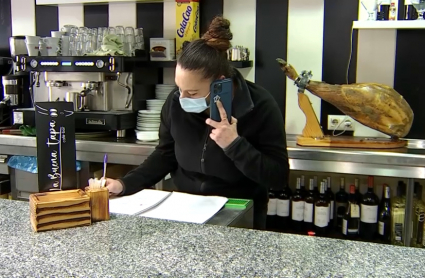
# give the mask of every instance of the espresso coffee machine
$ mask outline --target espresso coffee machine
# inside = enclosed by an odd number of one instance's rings
[[[2,97],[0,103],[0,125],[10,125],[12,121],[11,116],[13,109],[20,108],[27,108],[32,107],[32,102],[30,94],[30,72],[21,71],[18,65],[19,56],[26,55],[27,51],[25,43],[25,37],[21,36],[15,36],[9,38],[11,57],[8,59],[9,69],[8,73],[2,76]],[[4,58],[3,64],[6,64],[6,59]]]
[[[74,56],[70,57],[60,56],[56,57],[52,56],[48,57],[40,56],[36,57],[21,57],[21,70],[39,74],[39,82],[35,82],[34,95],[35,102],[40,101],[65,101],[72,102],[74,106],[76,132],[92,133],[114,131],[117,137],[125,137],[126,130],[135,128],[137,115],[132,109],[131,101],[133,88],[132,83],[132,73],[126,70],[124,64],[125,57],[108,57],[104,56],[94,57],[85,56],[81,57]],[[34,109],[14,109],[14,124],[22,124],[35,126],[35,120]]]

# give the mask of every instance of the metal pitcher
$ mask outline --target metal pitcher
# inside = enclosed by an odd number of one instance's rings
[[[84,107],[84,97],[79,93],[81,92],[67,92],[65,97],[65,101],[69,102],[73,102],[74,110],[75,111],[82,111]]]

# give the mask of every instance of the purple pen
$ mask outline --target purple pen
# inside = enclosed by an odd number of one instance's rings
[[[108,159],[108,155],[106,154],[104,155],[104,159],[103,164],[104,162],[103,169],[103,179],[107,178],[106,177],[106,170]]]

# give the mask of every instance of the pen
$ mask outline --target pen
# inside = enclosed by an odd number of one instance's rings
[[[106,170],[108,158],[108,156],[106,153],[104,156],[103,174],[103,179],[106,180]]]

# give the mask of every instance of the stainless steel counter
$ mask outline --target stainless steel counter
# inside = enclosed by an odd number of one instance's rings
[[[408,148],[380,150],[344,149],[303,147],[296,145],[295,136],[287,135],[288,154],[291,170],[297,170],[319,172],[395,177],[409,179],[406,196],[406,203],[411,203],[413,199],[413,189],[414,179],[425,179],[425,141],[417,140],[409,140]],[[115,164],[138,165],[146,159],[149,154],[153,152],[156,143],[140,143],[131,138],[124,139],[108,138],[100,139],[76,140],[77,160],[88,162],[103,162],[104,153],[108,153],[108,161]],[[36,141],[34,137],[28,137],[8,135],[0,135],[0,154],[15,155],[23,155],[36,156]],[[405,218],[406,223],[410,223],[412,218],[411,206],[407,207]],[[405,225],[404,234],[411,234],[411,225]],[[410,238],[405,236],[405,244],[409,245]],[[4,164],[0,166],[0,173],[3,168],[7,169]]]
[[[311,148],[296,146],[295,136],[287,135],[288,153],[290,160],[290,166],[292,170],[313,171],[335,173],[368,175],[409,178],[425,179],[425,141],[410,140],[407,148],[387,150],[338,149],[332,148]],[[81,161],[94,162],[102,162],[104,154],[108,152],[108,158],[110,163],[133,165],[139,165],[154,149],[156,143],[140,143],[133,139],[102,138],[102,139],[76,140],[77,159]],[[0,135],[0,154],[36,156],[36,141],[34,137],[28,137],[8,135]]]

